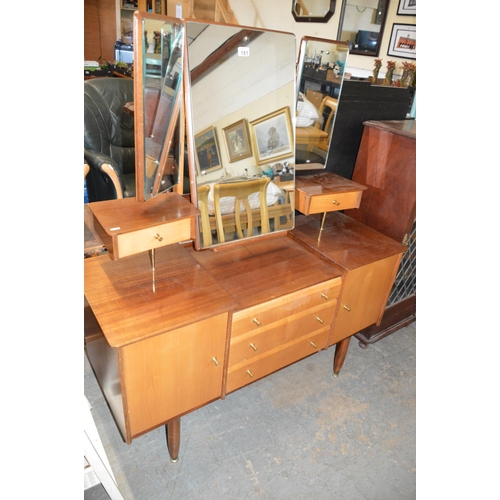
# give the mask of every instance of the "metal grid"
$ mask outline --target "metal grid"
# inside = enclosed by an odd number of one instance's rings
[[[395,281],[388,300],[387,307],[405,299],[416,293],[416,219],[415,221],[408,239],[408,248],[402,258],[396,277]]]

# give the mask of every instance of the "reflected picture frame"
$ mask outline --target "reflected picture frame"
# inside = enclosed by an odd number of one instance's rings
[[[397,15],[406,16],[416,16],[416,0],[400,0],[398,6]]]
[[[195,159],[198,175],[204,175],[208,173],[222,168],[215,127],[211,126],[203,130],[195,135],[195,150],[196,152]]]
[[[252,149],[248,131],[248,127],[246,119],[242,119],[224,128],[223,129],[226,146],[229,159],[229,162],[232,163],[252,156]]]
[[[393,56],[408,59],[416,59],[416,25],[408,24],[398,24],[394,23],[392,29],[387,52],[388,56]]]
[[[286,106],[262,117],[250,122],[250,130],[255,159],[258,166],[295,156],[295,148],[290,109]]]

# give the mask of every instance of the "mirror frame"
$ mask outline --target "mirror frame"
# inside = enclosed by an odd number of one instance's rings
[[[347,41],[350,45],[350,55],[357,55],[373,57],[378,57],[380,52],[381,43],[384,31],[389,8],[390,0],[379,0],[379,6],[381,2],[385,2],[385,10],[382,16],[377,46],[376,50],[372,51],[364,51],[356,50],[351,42]],[[339,21],[338,30],[337,36],[338,40],[342,40],[342,34],[345,15],[346,8],[347,4],[347,0],[342,0],[342,3]]]
[[[297,14],[296,10],[299,4],[304,2],[304,0],[292,0],[292,6],[291,11],[294,18],[296,22],[306,22],[323,23],[327,23],[332,17],[335,11],[336,0],[330,0],[330,6],[328,12],[322,17],[316,16],[318,17],[306,16]]]
[[[134,115],[135,145],[136,199],[140,202],[145,202],[158,194],[161,180],[167,163],[170,146],[178,129],[182,122],[181,104],[183,100],[184,86],[183,80],[180,83],[172,107],[169,123],[166,131],[155,177],[154,186],[151,196],[146,196],[145,191],[146,159],[145,136],[144,85],[145,81],[143,68],[136,63],[134,67]],[[185,25],[184,21],[176,18],[157,14],[135,11],[133,17],[134,34],[143,33],[143,21],[148,20],[154,20]],[[182,143],[180,148],[181,154],[179,159],[177,183],[173,185],[172,190],[182,193],[183,173],[183,136],[182,132],[179,136]],[[139,62],[144,60],[144,36],[134,36],[134,61]],[[184,69],[179,78],[184,78]],[[182,60],[184,64],[184,54]]]

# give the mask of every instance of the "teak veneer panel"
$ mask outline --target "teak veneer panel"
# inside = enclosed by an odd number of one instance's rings
[[[255,240],[247,244],[221,249],[215,252],[211,251],[192,252],[193,256],[238,303],[237,311],[243,309],[264,303],[275,298],[304,289],[331,279],[340,277],[341,273],[320,259],[315,258],[306,248],[284,235],[273,238],[259,241]]]

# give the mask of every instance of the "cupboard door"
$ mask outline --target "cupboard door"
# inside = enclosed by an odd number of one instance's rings
[[[395,255],[355,269],[350,270],[345,278],[345,284],[339,302],[338,310],[329,344],[334,344],[381,320],[400,259],[402,255]]]
[[[227,322],[228,313],[224,314],[123,347],[120,351],[120,366],[122,377],[128,440],[163,424],[173,418],[207,403],[221,396]]]

